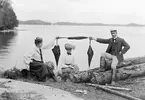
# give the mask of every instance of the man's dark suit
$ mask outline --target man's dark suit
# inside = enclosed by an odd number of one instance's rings
[[[114,55],[115,53],[115,57],[116,55],[119,62],[123,61],[124,57],[123,59],[123,53],[124,55],[130,48],[130,47],[126,41],[124,39],[117,37],[114,43],[114,48],[112,51],[113,42],[113,38],[105,39],[99,38],[98,37],[96,41],[100,43],[107,44],[108,44],[108,48],[107,48],[106,52]],[[122,54],[118,53],[121,52]]]

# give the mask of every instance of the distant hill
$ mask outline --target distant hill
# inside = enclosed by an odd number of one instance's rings
[[[68,22],[57,22],[52,24],[53,25],[71,25],[84,26],[135,26],[140,27],[141,26],[145,26],[145,25],[135,24],[137,23],[124,24],[111,24],[97,23],[82,23]]]
[[[39,20],[29,20],[25,21],[19,21],[19,24],[23,24],[32,25],[51,25],[51,23],[50,22],[46,22]]]
[[[145,25],[138,24],[134,23],[124,24],[111,24],[97,23],[84,23],[70,22],[57,22],[55,23],[47,22],[40,20],[28,20],[26,21],[19,21],[19,24],[34,25],[62,25],[77,26],[124,26],[139,27],[144,27]]]
[[[82,23],[70,22],[55,22],[57,23],[53,23],[53,25],[84,25],[88,26],[89,25],[94,26],[98,25],[99,26],[104,26],[106,24],[100,23]]]
[[[138,24],[134,23],[131,23],[126,26],[145,26],[145,25]]]

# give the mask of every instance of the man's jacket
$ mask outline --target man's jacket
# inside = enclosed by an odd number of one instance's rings
[[[117,37],[114,43],[114,47],[115,47],[114,51],[113,50],[112,52],[113,39],[114,38],[105,39],[99,38],[98,37],[96,41],[100,43],[107,44],[108,44],[108,46],[106,52],[112,54],[112,53],[113,51],[115,55],[116,56],[117,56],[119,62],[120,62],[124,60],[123,55],[124,54],[130,49],[130,46],[129,45],[124,39]],[[122,54],[119,53],[120,51],[121,53]]]

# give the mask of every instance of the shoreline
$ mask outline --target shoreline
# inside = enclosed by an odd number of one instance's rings
[[[128,100],[124,98],[107,92],[101,90],[94,87],[89,86],[84,83],[86,82],[78,83],[74,83],[69,81],[63,82],[65,81],[59,82],[55,82],[51,79],[50,79],[45,82],[40,82],[35,80],[35,78],[30,77],[26,78],[18,77],[18,78],[14,80],[23,82],[32,83],[34,85],[38,85],[38,84],[43,86],[60,89],[64,91],[66,91],[79,98],[82,98],[84,100],[97,100],[95,99],[104,100]],[[119,91],[117,92],[121,92],[125,94],[131,95],[135,97],[140,98],[144,100],[145,98],[144,93],[145,91],[143,87],[145,86],[145,78],[143,75],[142,77],[138,77],[130,78],[125,80],[121,80],[117,81],[116,85],[115,86],[123,88],[128,88],[132,90],[133,91],[128,92],[124,91]],[[139,57],[127,59],[125,60],[129,60],[131,59],[135,64],[140,63],[145,63],[145,56],[141,57]],[[4,79],[10,80],[12,79],[5,78]],[[26,88],[26,90],[29,90],[29,88]],[[140,59],[139,61],[136,59]],[[24,85],[23,86],[24,88]]]
[[[84,84],[86,83],[80,83],[64,82],[59,82],[61,83],[51,81],[43,82],[39,82],[31,80],[25,79],[20,79],[16,80],[12,80],[13,81],[19,81],[19,82],[29,84],[29,83],[33,85],[30,87],[36,87],[34,86],[41,85],[43,87],[48,87],[52,88],[52,93],[54,90],[53,88],[59,89],[63,91],[65,91],[73,95],[77,98],[82,98],[78,100],[82,100],[113,100],[129,100],[122,97],[106,92],[99,89],[97,89],[94,87],[88,86]],[[133,91],[128,92],[124,91],[117,91],[119,92],[134,96],[135,97],[140,98],[144,100],[145,98],[144,94],[145,90],[141,87],[145,86],[144,81],[145,83],[144,77],[139,77],[141,78],[133,78],[128,80],[122,81],[117,82],[117,86],[131,89]],[[31,93],[31,89],[32,90],[35,88],[29,89],[31,88],[26,88],[24,89],[28,92],[26,93]],[[8,92],[11,93],[15,93],[19,94],[22,92],[16,92],[12,91],[14,92]],[[46,92],[43,91],[43,89],[41,89],[41,92],[46,93],[48,93],[48,91]],[[5,80],[11,80],[11,79],[2,78]],[[21,86],[25,87],[25,85],[24,84],[22,85],[21,83]],[[5,84],[4,86],[0,85],[4,88],[5,88]],[[72,100],[75,100],[71,98],[69,98]],[[6,82],[10,82],[12,81],[8,81]],[[4,90],[2,93],[5,92]],[[2,83],[1,81],[0,84]],[[45,99],[48,100],[50,99]],[[14,83],[13,85],[15,85]],[[1,90],[1,86],[0,88]],[[23,94],[25,94],[24,92]],[[30,97],[30,94],[29,95]]]
[[[16,32],[18,30],[16,29],[12,29],[8,30],[0,30],[0,32],[4,33],[7,32],[5,33],[12,32]]]
[[[32,82],[24,82],[24,81],[8,79],[0,78],[0,86],[1,84],[0,88],[1,92],[0,90],[0,96],[2,99],[3,100],[25,100],[23,99],[28,100],[55,100],[59,98],[60,100],[64,100],[64,99],[66,100],[70,98],[72,99],[70,100],[84,100],[80,98],[75,96],[76,95],[72,95],[71,93],[57,88],[44,85],[31,83]],[[9,99],[4,99],[4,98],[8,98]],[[2,88],[4,89],[1,89]]]

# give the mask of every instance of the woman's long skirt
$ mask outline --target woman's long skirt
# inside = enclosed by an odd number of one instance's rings
[[[49,65],[44,63],[40,61],[34,61],[30,63],[30,72],[35,73],[35,74],[39,80],[43,80],[46,76],[53,77],[54,76],[52,64],[51,62]]]

